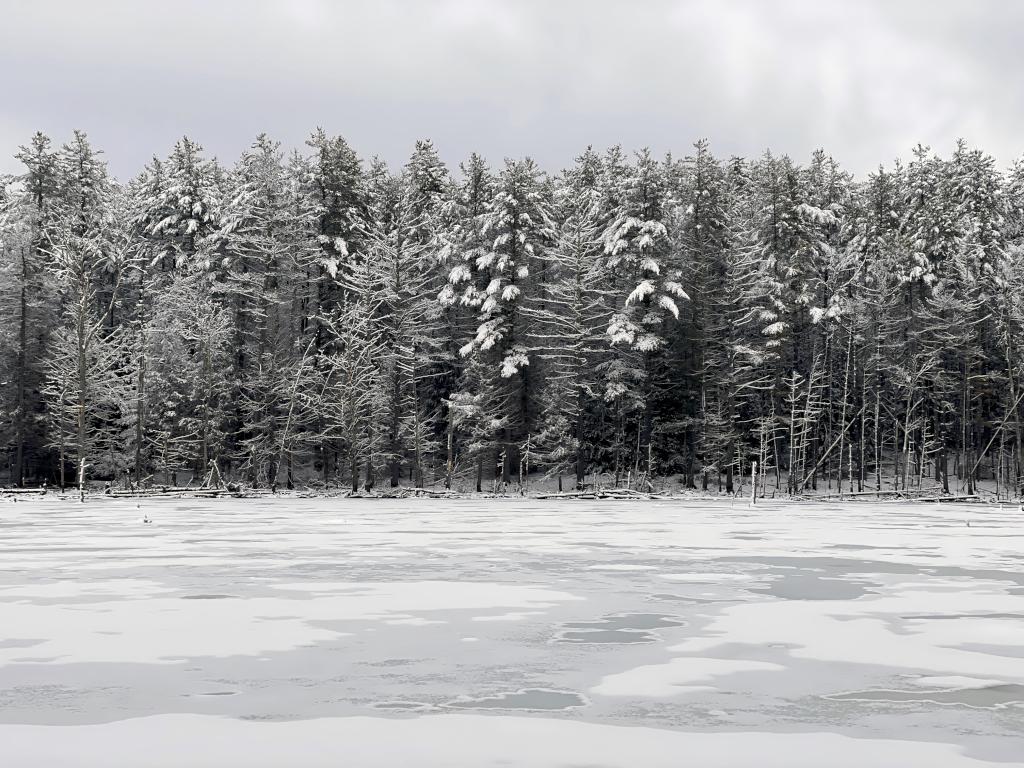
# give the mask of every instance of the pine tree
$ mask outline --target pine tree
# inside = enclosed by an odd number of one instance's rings
[[[22,486],[26,476],[26,463],[33,459],[38,469],[45,438],[45,405],[40,393],[45,375],[41,365],[50,324],[46,318],[52,308],[52,296],[43,267],[46,261],[47,231],[57,184],[57,154],[51,150],[51,140],[41,133],[35,133],[28,147],[21,147],[16,156],[27,169],[16,189],[12,183],[0,207],[0,233],[3,239],[4,268],[7,276],[3,282],[8,292],[6,305],[13,308],[7,316],[17,317],[15,337],[7,344],[12,355],[5,393],[12,393],[7,408],[10,414],[12,454],[11,479],[14,485]]]
[[[318,239],[321,248],[320,273],[316,278],[317,296],[317,316],[328,314],[347,298],[347,293],[357,289],[349,277],[357,270],[361,252],[361,237],[366,227],[368,203],[361,160],[342,137],[328,137],[322,129],[317,129],[307,143],[314,151],[311,172],[307,182],[318,205],[319,231]]]
[[[948,305],[940,314],[947,322],[941,325],[940,345],[947,351],[957,350],[956,365],[963,394],[961,441],[965,453],[963,471],[959,473],[968,493],[974,493],[983,459],[992,455],[992,445],[1003,432],[1007,415],[1016,405],[1005,397],[1008,389],[998,336],[991,330],[992,301],[999,288],[995,276],[1000,272],[1003,256],[1001,178],[995,169],[993,159],[978,150],[969,150],[961,140],[950,161],[946,179],[948,206],[955,220],[957,243],[941,296]],[[995,422],[995,427],[985,427],[984,421]]]
[[[681,284],[681,271],[671,260],[672,246],[664,220],[668,203],[664,169],[644,150],[625,179],[611,223],[603,235],[607,269],[615,273],[628,293],[616,302],[607,330],[611,344],[622,350],[608,367],[609,387],[605,397],[618,401],[619,412],[636,413],[638,420],[634,467],[637,472],[642,464],[649,479],[654,472],[651,438],[654,426],[655,369],[657,356],[665,346],[665,324],[679,317],[677,301],[689,299]],[[620,415],[618,442],[625,444],[624,425]]]
[[[367,259],[370,276],[369,292],[375,297],[378,313],[372,318],[383,340],[379,362],[383,391],[381,428],[387,435],[386,459],[392,488],[400,484],[403,466],[409,463],[416,486],[423,486],[425,456],[436,452],[435,437],[440,419],[438,403],[428,398],[427,388],[440,355],[442,340],[440,334],[441,311],[436,301],[438,273],[429,230],[430,208],[424,205],[418,189],[410,183],[410,173],[392,177],[383,171],[371,174],[373,215],[366,239]]]
[[[597,448],[593,413],[602,396],[598,365],[607,356],[607,305],[612,297],[604,287],[607,283],[602,236],[606,221],[602,213],[599,186],[602,169],[601,158],[590,148],[565,175],[565,183],[556,202],[559,222],[553,246],[546,252],[547,264],[546,291],[544,305],[527,309],[533,328],[532,336],[537,358],[545,363],[545,376],[540,398],[540,430],[535,439],[540,463],[551,473],[557,474],[561,491],[563,471],[574,473],[576,487],[581,488]]]
[[[118,221],[111,214],[113,191],[104,165],[83,133],[76,132],[72,141],[62,147],[58,159],[58,196],[47,236],[49,265],[60,288],[62,321],[54,335],[46,389],[61,459],[61,483],[63,487],[64,456],[73,456],[76,463],[77,484],[83,497],[88,468],[95,464],[101,472],[121,469],[114,454],[122,440],[123,410],[132,373],[126,364],[125,334],[111,322],[118,305],[120,281],[131,266],[124,240],[117,236]]]
[[[678,436],[675,451],[679,456],[678,468],[684,471],[692,485],[694,458],[702,457],[702,483],[706,489],[709,474],[727,473],[726,490],[733,491],[732,480],[739,452],[733,363],[730,343],[731,313],[735,310],[737,277],[731,274],[732,236],[729,230],[729,196],[725,168],[711,155],[707,140],[695,144],[695,154],[682,162],[676,172],[675,245],[684,274],[683,285],[691,299],[681,306],[682,321],[670,338],[675,374],[670,397],[677,410],[674,418],[669,408],[661,430]],[[677,405],[688,401],[694,405],[684,411]]]
[[[234,345],[231,379],[234,383],[235,423],[231,431],[238,441],[232,448],[241,466],[253,481],[275,485],[281,466],[281,441],[288,412],[294,415],[293,396],[294,365],[304,356],[302,302],[306,282],[295,277],[305,274],[315,261],[316,211],[310,200],[291,180],[278,144],[262,134],[242,157],[227,182],[230,192],[216,240],[221,276],[213,287],[233,315]],[[289,420],[289,432],[298,425]]]
[[[446,402],[447,414],[446,486],[451,487],[459,454],[468,454],[476,466],[475,490],[481,491],[485,458],[493,448],[491,421],[485,410],[487,400],[484,385],[490,371],[483,355],[462,354],[462,348],[475,336],[477,316],[490,281],[489,270],[478,268],[478,260],[486,255],[490,241],[484,231],[484,214],[493,195],[495,181],[482,157],[474,154],[462,167],[463,181],[457,187],[447,217],[451,224],[441,251],[441,263],[449,269],[446,283],[438,294],[438,301],[447,314],[452,334],[454,383]]]
[[[531,159],[520,161],[507,161],[494,193],[480,219],[481,235],[490,239],[490,246],[476,257],[472,268],[481,278],[486,275],[488,284],[473,295],[480,303],[479,325],[474,336],[459,351],[464,356],[475,355],[488,366],[481,383],[485,400],[483,411],[491,421],[491,431],[499,435],[502,484],[509,485],[515,472],[522,476],[521,456],[534,424],[535,404],[530,402],[530,330],[523,308],[533,303],[544,303],[543,268],[546,249],[550,246],[554,232],[540,172]]]
[[[166,163],[155,159],[148,169],[146,199],[143,205],[143,219],[147,227],[147,233],[157,245],[154,255],[155,263],[163,273],[182,268],[208,270],[212,268],[212,255],[203,248],[206,240],[219,224],[221,191],[218,186],[219,170],[216,163],[203,157],[203,147],[185,136],[175,145]]]
[[[204,273],[183,273],[175,276],[153,302],[150,325],[152,332],[146,335],[147,355],[152,369],[146,395],[147,409],[153,416],[150,428],[154,466],[174,480],[179,471],[192,472],[203,479],[226,450],[229,426],[228,413],[231,391],[228,374],[231,369],[231,348],[233,329],[230,312],[216,301]]]
[[[374,319],[380,315],[379,299],[368,289],[372,282],[366,260],[354,265],[348,276],[349,297],[323,318],[323,323],[330,334],[332,354],[326,358],[327,367],[318,371],[320,379],[315,389],[306,389],[306,406],[321,409],[324,413],[322,438],[337,446],[339,454],[347,459],[352,492],[359,490],[361,465],[365,472],[364,489],[371,490],[375,484],[375,467],[378,455],[384,448],[378,422],[382,399],[382,381],[377,363],[383,350],[383,342],[379,326]]]

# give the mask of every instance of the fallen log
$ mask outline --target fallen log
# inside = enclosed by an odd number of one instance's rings
[[[217,498],[222,496],[226,497],[241,498],[251,495],[241,491],[230,491],[226,489],[155,489],[140,491],[112,491],[101,495],[110,498]],[[262,494],[250,494],[254,496]]]

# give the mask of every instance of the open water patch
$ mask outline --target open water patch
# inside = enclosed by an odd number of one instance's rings
[[[193,595],[185,595],[181,597],[181,599],[190,600],[210,600],[233,599],[237,596],[225,594],[195,594]]]
[[[866,690],[824,695],[823,697],[832,700],[876,703],[880,702],[932,704],[946,706],[961,706],[976,709],[1002,709],[1012,706],[1024,706],[1024,685],[1014,684],[1002,684],[982,687],[935,690],[894,690],[882,689]]]
[[[30,638],[9,638],[5,639],[0,639],[0,649],[27,648],[33,647],[45,643],[46,639]]]
[[[645,613],[626,613],[610,615],[594,621],[569,622],[563,625],[565,629],[557,637],[558,642],[585,644],[630,644],[655,642],[659,638],[654,630],[682,626],[685,622],[674,617],[659,614]]]
[[[386,701],[372,704],[371,708],[378,710],[401,712],[406,712],[425,711],[433,709],[431,705],[423,702],[407,701]]]
[[[868,587],[877,586],[869,582],[854,581],[841,578],[830,578],[808,573],[788,573],[773,579],[767,586],[748,589],[752,592],[766,594],[785,600],[854,600],[869,594],[878,594]]]
[[[575,692],[535,688],[528,688],[513,692],[502,693],[491,696],[459,699],[445,703],[446,707],[458,709],[490,709],[532,711],[560,711],[587,706],[587,701]]]

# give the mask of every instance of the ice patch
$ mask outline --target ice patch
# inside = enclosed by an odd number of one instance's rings
[[[658,574],[660,578],[679,583],[698,583],[703,584],[707,583],[730,582],[743,582],[752,580],[754,577],[748,574],[734,573],[667,573],[665,574]]]
[[[708,684],[726,676],[744,672],[779,671],[786,668],[778,664],[752,660],[697,657],[677,657],[664,664],[647,665],[603,677],[600,683],[589,690],[593,693],[605,696],[651,697],[662,698],[698,691],[713,690]]]
[[[408,611],[476,610],[486,608],[548,608],[560,602],[580,599],[568,593],[526,585],[477,582],[419,582],[333,583],[314,582],[278,585],[281,597],[252,597],[242,600],[186,600],[157,596],[134,601],[109,600],[81,605],[45,605],[21,601],[3,606],[4,625],[18,627],[19,634],[46,639],[33,648],[40,654],[67,662],[143,662],[167,663],[198,656],[259,655],[337,640],[349,633],[316,626],[316,622],[347,620],[380,620],[419,626],[432,620],[408,615]],[[0,665],[15,662],[20,655],[15,648],[0,648]],[[131,584],[118,583],[118,588],[137,595]],[[517,620],[530,612],[512,618],[510,613],[500,620]],[[262,619],[267,616],[280,616],[272,622]]]
[[[525,620],[531,616],[539,615],[543,612],[535,611],[526,611],[524,612],[511,612],[493,615],[476,616],[472,618],[472,621],[479,622],[513,622]]]
[[[139,578],[89,581],[73,580],[34,583],[10,586],[0,586],[0,600],[14,598],[26,600],[67,601],[99,600],[111,597],[122,599],[144,598],[174,592],[174,589],[155,581]]]
[[[925,676],[916,678],[911,680],[913,684],[925,687],[944,688],[982,688],[1003,685],[1004,681],[990,679],[976,678],[960,676]]]
[[[703,637],[695,637],[671,648],[674,652],[701,654],[730,643],[761,646],[774,644],[788,646],[793,657],[876,666],[880,665],[943,675],[1002,678],[1016,682],[1024,681],[1024,658],[992,655],[955,647],[970,642],[985,642],[1018,647],[1024,644],[1024,629],[1019,622],[967,618],[959,621],[912,621],[896,632],[902,617],[917,610],[938,613],[962,612],[969,606],[978,611],[1014,611],[1024,606],[1022,598],[963,588],[956,592],[888,589],[885,595],[858,600],[814,601],[789,600],[745,603],[727,607],[704,628]]]
[[[587,570],[596,571],[627,572],[639,572],[656,570],[656,566],[639,564],[619,563],[610,563],[608,564],[600,564],[588,566]]]
[[[937,690],[920,688],[913,690],[887,689],[875,689],[824,695],[824,698],[840,701],[929,704],[940,706],[959,706],[975,709],[1003,709],[1014,706],[1024,706],[1024,685],[1005,684],[992,686]]]
[[[388,619],[384,621],[385,624],[395,626],[424,626],[442,624],[448,623],[442,620],[432,620],[421,617],[414,617],[403,617]]]
[[[529,688],[511,692],[477,698],[465,697],[446,703],[445,707],[461,709],[491,709],[544,711],[567,710],[586,706],[587,702],[584,698],[574,692],[535,688]]]
[[[398,711],[427,711],[433,709],[431,705],[426,703],[409,701],[390,701],[371,704],[372,709]]]

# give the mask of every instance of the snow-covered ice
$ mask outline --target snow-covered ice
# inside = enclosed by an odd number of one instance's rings
[[[0,766],[25,766],[616,766],[638,768],[661,766],[1024,766],[1024,522],[1015,508],[870,504],[764,504],[752,509],[741,502],[390,501],[280,498],[275,500],[147,501],[145,525],[133,501],[0,503]]]

